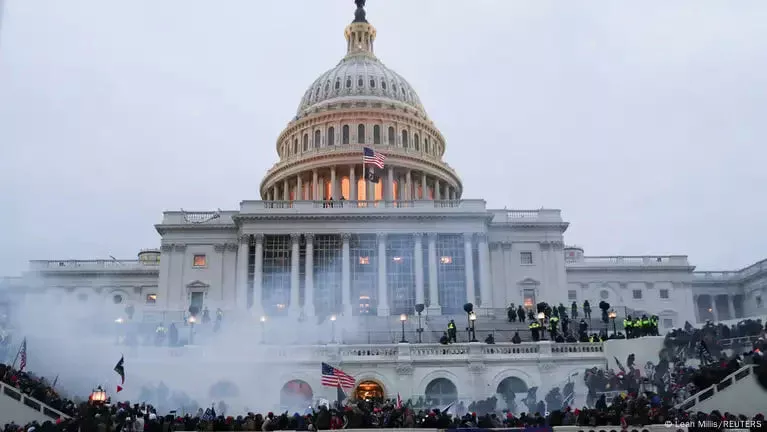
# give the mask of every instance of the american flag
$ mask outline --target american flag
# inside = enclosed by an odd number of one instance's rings
[[[368,147],[363,147],[363,163],[374,165],[380,169],[384,169],[384,162],[386,158],[383,154],[379,153]]]
[[[20,348],[19,353],[20,360],[19,371],[24,371],[25,368],[27,364],[27,341],[25,337]]]
[[[322,363],[322,372],[321,383],[323,386],[336,387],[340,384],[341,388],[354,388],[355,384],[355,379],[351,376],[340,370],[325,363]]]
[[[402,408],[402,400],[400,394],[401,393],[397,393],[397,408]]]

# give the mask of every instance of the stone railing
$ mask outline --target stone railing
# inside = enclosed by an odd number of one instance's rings
[[[554,362],[559,359],[576,360],[603,360],[604,356],[602,343],[553,344],[547,341],[536,343],[525,343],[517,344],[505,343],[488,345],[483,343],[429,344],[324,345],[298,345],[280,346],[257,344],[244,349],[241,354],[253,361],[270,363],[291,362],[300,363],[304,362],[353,363],[411,363],[441,361],[473,362],[515,360]],[[218,349],[214,347],[199,346],[172,347],[172,357],[212,357],[218,355]],[[138,347],[136,353],[144,360],[150,358],[161,349],[164,353],[168,348],[160,347]]]
[[[496,224],[515,223],[538,222],[562,222],[561,214],[561,210],[555,209],[539,209],[537,210],[490,210],[493,216],[492,223]]]
[[[271,215],[276,214],[321,213],[336,214],[340,212],[347,213],[363,213],[363,214],[395,211],[400,212],[412,212],[421,213],[426,212],[443,213],[447,211],[485,213],[486,209],[484,200],[473,199],[471,200],[433,200],[365,201],[338,200],[300,201],[245,201],[241,203],[241,215],[267,214]]]
[[[741,282],[745,279],[761,273],[767,273],[767,260],[763,260],[737,271],[704,271],[692,272],[696,282],[715,281],[724,281]]]
[[[164,211],[162,225],[189,225],[193,226],[197,225],[204,226],[217,225],[234,226],[233,216],[237,215],[239,211],[228,211]]]
[[[753,376],[755,365],[752,364],[744,366],[737,371],[723,379],[720,382],[700,391],[694,395],[677,405],[677,407],[686,411],[691,410],[698,404],[710,398],[720,391],[724,390],[737,382],[749,377],[753,380]]]
[[[62,271],[73,270],[102,270],[106,269],[113,270],[134,270],[149,269],[158,270],[160,261],[119,260],[34,260],[30,262],[30,270],[35,270],[39,271],[46,270],[58,270]]]
[[[49,406],[38,400],[28,396],[23,393],[18,389],[4,382],[0,381],[0,397],[9,397],[31,409],[37,411],[42,414],[45,418],[49,418],[54,420],[59,418],[66,419],[70,418],[63,413]],[[0,419],[1,422],[3,420],[8,421],[12,419]]]
[[[566,264],[570,267],[588,267],[611,266],[617,267],[624,266],[689,266],[688,256],[680,255],[660,256],[654,255],[648,256],[585,256],[579,259],[566,259]]]

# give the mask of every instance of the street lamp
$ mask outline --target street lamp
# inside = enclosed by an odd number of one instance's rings
[[[424,304],[416,304],[415,307],[418,317],[418,327],[416,331],[417,331],[418,337],[418,343],[422,343],[422,334],[424,329],[422,328],[421,321],[421,313],[423,312],[424,308]]]
[[[189,325],[190,323],[190,328],[189,345],[193,345],[194,331],[194,326],[196,322],[196,319],[194,315],[191,315],[188,319]]]
[[[545,338],[545,313],[540,311],[537,315],[537,320],[538,318],[541,328],[541,335],[542,335],[541,339]]]
[[[106,402],[107,398],[106,392],[101,388],[103,387],[99,386],[94,390],[89,397],[89,402],[95,405],[102,404]]]
[[[337,317],[334,313],[330,318],[331,323],[332,339],[332,343],[336,343],[335,332],[335,322],[337,319]]]
[[[473,311],[469,313],[470,327],[471,334],[471,338],[470,342],[477,342],[475,328],[475,322],[477,318],[476,313]]]
[[[260,317],[261,329],[261,342],[259,343],[264,344],[265,342],[265,324],[267,319],[266,316],[262,316]]]
[[[400,343],[407,343],[407,341],[405,338],[405,323],[407,320],[407,315],[403,313],[403,314],[400,315],[401,327],[402,332],[401,337]]]
[[[614,336],[617,335],[617,331],[616,324],[615,320],[617,316],[617,313],[613,310],[608,313],[608,316],[611,321],[612,319],[613,329],[613,334]]]

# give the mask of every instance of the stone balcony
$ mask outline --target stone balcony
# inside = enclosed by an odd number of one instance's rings
[[[565,262],[568,270],[589,269],[587,270],[600,269],[614,269],[625,268],[629,269],[644,268],[660,268],[690,270],[694,268],[689,262],[687,256],[683,255],[670,255],[666,256],[656,255],[648,255],[646,256],[584,256],[576,259],[570,258],[566,258]]]
[[[86,272],[98,272],[102,273],[107,272],[123,272],[156,273],[159,271],[159,261],[119,260],[33,260],[29,262],[29,270],[37,272]]]
[[[767,260],[763,260],[739,270],[733,271],[702,271],[693,273],[694,282],[699,283],[704,283],[708,282],[715,283],[727,282],[738,283],[742,283],[749,279],[756,277],[761,274],[767,273]]]
[[[465,364],[469,362],[501,362],[518,361],[532,363],[550,363],[561,361],[589,360],[596,361],[604,359],[603,343],[553,343],[544,341],[536,343],[532,342],[518,344],[504,343],[490,345],[482,343],[459,343],[447,345],[435,344],[392,344],[338,345],[334,344],[322,345],[293,345],[285,346],[263,345],[252,345],[228,354],[226,360],[236,362],[240,356],[243,361],[267,363],[315,363],[324,362],[336,364],[362,364],[456,362]],[[213,360],[220,358],[221,350],[213,346],[186,346],[171,349],[171,357],[163,354],[168,348],[138,347],[137,357],[147,360],[153,357],[169,359],[181,357],[202,358]]]

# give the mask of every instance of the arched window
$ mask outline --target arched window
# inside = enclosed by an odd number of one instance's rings
[[[344,125],[342,129],[342,144],[349,144],[349,133],[350,133],[348,125]]]
[[[326,94],[329,93],[330,87],[330,83],[329,80],[326,84],[324,91]]]
[[[524,381],[516,377],[506,377],[498,385],[495,392],[502,397],[507,409],[513,409],[517,396],[522,397],[528,392],[528,386]]]
[[[392,82],[392,89],[396,94],[397,88],[396,83]]]
[[[401,134],[402,138],[402,147],[404,148],[408,148],[408,134],[407,130],[402,130]]]
[[[364,85],[364,81],[362,77],[359,77],[358,80],[358,87],[362,88]]]
[[[375,80],[371,78],[369,82],[369,84],[371,88],[375,88],[376,85]]]
[[[352,82],[351,78],[347,78],[346,83],[346,88],[349,89],[351,88],[352,84]]]
[[[335,90],[336,90],[340,89],[340,78],[337,78],[335,82]]]
[[[420,143],[419,136],[416,132],[416,134],[414,134],[414,148],[416,151],[420,151]]]
[[[365,127],[362,123],[358,125],[358,130],[357,135],[359,144],[364,144],[365,142]]]
[[[445,406],[457,400],[457,390],[455,384],[448,379],[444,378],[437,378],[430,382],[425,389],[425,396],[430,406]]]
[[[330,127],[328,130],[327,139],[327,146],[331,146],[335,145],[334,127]]]
[[[297,154],[298,152],[298,140],[296,139],[294,139],[293,146],[293,154]]]
[[[385,90],[386,90],[387,86],[386,82],[384,81],[382,81],[381,84],[382,89]]]
[[[379,125],[374,125],[373,130],[373,136],[374,144],[381,144],[381,140],[380,127]]]
[[[307,133],[305,133],[303,137],[303,150],[304,152],[308,151],[309,139],[309,137]]]
[[[425,151],[427,154],[430,153],[430,145],[428,137],[424,138],[424,143]]]
[[[395,128],[390,126],[388,129],[388,144],[394,146],[395,144]]]
[[[321,134],[319,130],[316,130],[314,133],[314,147],[316,148],[320,148],[321,144]]]

